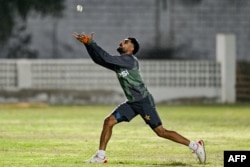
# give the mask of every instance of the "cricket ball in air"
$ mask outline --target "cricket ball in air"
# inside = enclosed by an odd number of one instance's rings
[[[77,5],[76,8],[77,12],[82,12],[83,10],[83,6],[81,5]]]

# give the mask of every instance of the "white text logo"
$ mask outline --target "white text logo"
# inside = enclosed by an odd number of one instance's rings
[[[118,73],[120,77],[124,77],[123,78],[129,75],[129,72],[127,70],[123,70],[125,71],[120,71],[122,72]]]

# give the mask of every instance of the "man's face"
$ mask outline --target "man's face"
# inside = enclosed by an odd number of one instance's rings
[[[129,39],[125,39],[121,41],[118,48],[117,47],[117,51],[121,54],[133,54],[134,47],[130,40]]]

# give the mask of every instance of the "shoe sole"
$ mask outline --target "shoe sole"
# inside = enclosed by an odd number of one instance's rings
[[[200,163],[205,164],[206,160],[206,156],[205,145],[203,140],[198,141],[202,143],[203,151],[204,149],[204,153],[205,159],[204,157],[204,162],[202,162],[199,158]]]

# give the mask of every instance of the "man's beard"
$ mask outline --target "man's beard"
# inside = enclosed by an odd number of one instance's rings
[[[117,50],[120,54],[121,54],[125,53],[122,47],[118,47]]]

